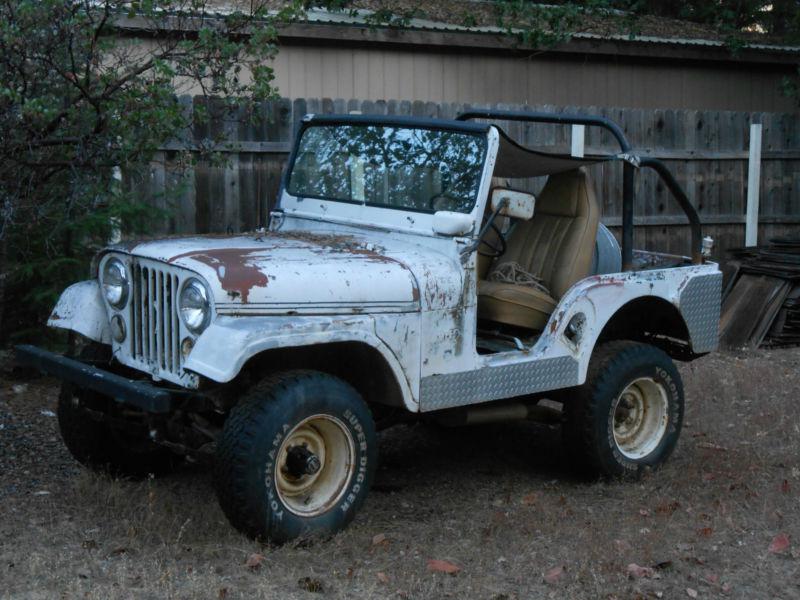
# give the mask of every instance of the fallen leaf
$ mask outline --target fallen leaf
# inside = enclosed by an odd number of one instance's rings
[[[219,600],[223,600],[227,598],[228,592],[228,588],[223,587],[218,590],[218,598]]]
[[[386,541],[387,538],[386,538],[385,534],[381,533],[374,536],[373,535],[372,541],[372,545],[378,545]]]
[[[383,572],[378,572],[376,575],[378,580],[382,583],[387,584],[389,581],[389,577]]]
[[[522,503],[525,505],[531,505],[535,504],[538,500],[540,494],[537,491],[532,493],[528,494],[522,498]]]
[[[786,534],[782,533],[775,536],[769,546],[768,551],[771,553],[781,553],[785,551],[790,546],[790,542],[789,538]]]
[[[565,566],[557,566],[548,570],[543,576],[545,582],[549,584],[555,584],[564,576]]]
[[[630,563],[627,567],[627,573],[629,578],[654,578],[655,572],[653,568],[641,566],[634,563]]]
[[[671,515],[682,506],[679,501],[673,501],[671,502],[660,505],[656,508],[656,513],[667,515]]]
[[[119,556],[128,552],[128,549],[124,547],[120,547],[113,549],[109,554],[109,556]]]
[[[247,558],[246,563],[246,567],[250,568],[251,570],[255,570],[259,569],[262,563],[266,558],[265,556],[259,553],[253,553]]]
[[[314,593],[322,593],[324,590],[320,580],[309,577],[304,577],[297,580],[300,588],[306,591]]]
[[[781,492],[784,493],[789,493],[790,489],[790,485],[788,480],[784,479],[781,485]]]
[[[698,530],[698,534],[701,536],[706,537],[712,536],[713,530],[711,527],[705,527]]]
[[[450,574],[455,574],[462,570],[461,568],[454,564],[447,561],[435,559],[429,559],[427,565],[428,570],[435,572],[445,573]]]
[[[691,598],[697,598],[698,596],[698,592],[692,588],[686,588],[686,594]]]

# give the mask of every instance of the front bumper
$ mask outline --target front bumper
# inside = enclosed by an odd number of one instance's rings
[[[169,390],[157,387],[146,381],[130,379],[73,359],[30,345],[20,345],[15,348],[17,363],[32,367],[57,378],[111,397],[119,402],[131,405],[145,411],[153,413],[170,413],[174,406],[174,394]]]

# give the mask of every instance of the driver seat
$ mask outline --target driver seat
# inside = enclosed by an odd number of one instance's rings
[[[497,260],[489,271],[489,275],[503,263],[514,262],[530,273],[540,278],[550,294],[536,288],[518,284],[484,280],[478,282],[478,318],[533,330],[543,330],[558,301],[572,285],[590,274],[600,214],[593,186],[586,171],[582,168],[550,176],[537,199],[535,213],[531,220],[518,223],[511,233],[505,254]]]

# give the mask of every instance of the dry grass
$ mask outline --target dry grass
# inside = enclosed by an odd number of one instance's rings
[[[259,546],[231,530],[216,504],[208,471],[196,467],[159,481],[119,482],[92,475],[75,466],[57,439],[55,419],[39,412],[54,408],[55,388],[52,382],[32,382],[14,393],[11,383],[0,383],[0,598],[483,598],[689,598],[688,587],[701,598],[800,598],[800,406],[800,349],[743,355],[715,355],[681,367],[689,401],[687,425],[675,456],[663,470],[638,484],[590,482],[575,478],[563,462],[558,428],[524,424],[443,431],[424,426],[399,427],[382,434],[382,461],[374,491],[351,528],[329,540],[309,540],[279,548]],[[463,569],[454,576],[427,571],[430,558],[448,560]],[[788,534],[792,544],[784,553],[769,553],[770,542],[780,533]],[[626,569],[631,563],[654,568],[653,577],[630,579]],[[562,565],[565,573],[554,583],[546,583],[542,574]],[[266,556],[259,568],[249,569],[244,563],[254,552]],[[376,534],[385,534],[386,541],[372,544]]]

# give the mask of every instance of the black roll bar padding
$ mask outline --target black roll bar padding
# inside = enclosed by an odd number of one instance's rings
[[[627,153],[631,151],[631,146],[620,127],[612,121],[600,116],[590,116],[567,113],[559,114],[553,113],[518,111],[490,109],[475,109],[458,114],[456,120],[464,121],[474,119],[492,119],[549,123],[560,124],[576,124],[601,127],[609,131],[615,138],[619,144],[622,152]]]
[[[640,157],[640,167],[649,167],[657,172],[680,206],[688,218],[691,230],[691,259],[693,264],[703,264],[702,247],[702,234],[700,218],[696,210],[689,200],[686,194],[671,172],[661,160],[650,157]]]
[[[622,217],[622,242],[621,246],[622,270],[627,271],[632,270],[633,264],[633,229],[634,225],[633,220],[634,192],[634,165],[627,161],[623,163],[623,194]]]

